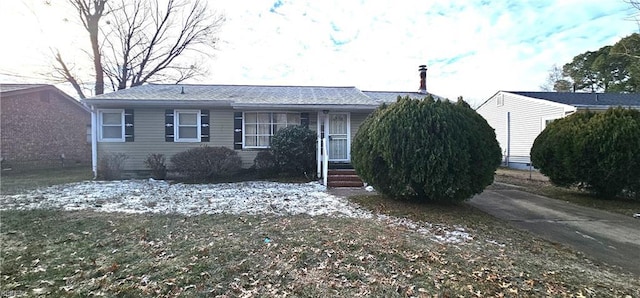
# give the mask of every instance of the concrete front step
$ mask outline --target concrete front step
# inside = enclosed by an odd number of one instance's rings
[[[329,168],[328,173],[329,176],[334,175],[357,175],[356,171],[353,169],[330,169]]]
[[[328,178],[328,180],[347,181],[361,181],[360,177],[357,175],[329,175]]]
[[[328,181],[328,187],[338,188],[341,187],[363,187],[364,185],[362,181],[341,181],[335,180],[337,181]]]

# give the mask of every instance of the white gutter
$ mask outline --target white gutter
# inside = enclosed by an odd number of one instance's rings
[[[640,109],[640,106],[634,106],[614,105],[575,105],[575,107],[579,110],[603,110],[607,110],[610,108],[615,108],[619,107],[631,109]]]
[[[316,110],[346,111],[361,110],[368,110],[366,111],[374,110],[381,105],[345,105],[337,104],[333,105],[329,104],[232,104],[233,109],[274,109],[272,110],[281,109],[293,109]]]
[[[206,106],[212,106],[231,107],[231,101],[211,100],[132,100],[110,99],[88,99],[82,101],[92,106],[109,107],[121,107],[125,105],[132,107],[150,107],[154,106],[165,107],[169,106],[174,107],[184,107],[195,106],[199,107]]]

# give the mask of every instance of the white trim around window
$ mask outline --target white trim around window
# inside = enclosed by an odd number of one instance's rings
[[[175,142],[201,142],[201,110],[174,110],[174,130]]]
[[[541,117],[540,127],[540,131],[542,131],[552,122],[561,118],[563,117],[553,116],[548,116],[546,117]]]
[[[98,112],[98,141],[103,142],[125,142],[125,116],[124,109],[99,109]]]
[[[268,112],[252,111],[250,112],[244,112],[243,115],[242,132],[243,148],[256,149],[263,149],[270,148],[270,141],[274,134],[277,130],[288,126],[301,125],[301,117],[302,113],[298,112]]]

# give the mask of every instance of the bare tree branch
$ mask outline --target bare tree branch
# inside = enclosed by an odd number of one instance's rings
[[[104,94],[104,73],[102,65],[102,56],[100,50],[99,36],[100,28],[100,19],[108,14],[109,12],[106,5],[109,0],[68,0],[71,5],[75,8],[84,27],[88,31],[89,35],[93,58],[95,77],[95,95]]]
[[[203,75],[207,71],[201,66],[205,63],[195,63],[189,60],[204,57],[211,57],[211,52],[216,49],[217,34],[224,21],[224,17],[209,10],[206,1],[193,0],[67,0],[74,8],[83,26],[90,36],[91,53],[95,78],[95,95],[103,94],[105,85],[105,75],[112,89],[123,89],[144,84],[148,82],[180,82]],[[67,73],[63,67],[64,61],[60,58],[59,64],[61,73]],[[75,78],[69,74],[68,79]]]
[[[201,75],[203,72],[191,67],[192,63],[187,67],[177,65],[177,61],[187,50],[198,54],[215,49],[216,40],[214,36],[224,20],[223,16],[211,15],[205,3],[198,1],[192,2],[169,0],[163,10],[156,0],[155,5],[148,6],[136,5],[130,5],[126,7],[127,13],[123,14],[128,22],[121,20],[114,22],[123,28],[119,31],[120,39],[124,41],[122,45],[122,51],[123,63],[128,66],[119,71],[117,80],[120,84],[118,89],[141,85],[147,82],[155,76],[162,81],[181,81]]]
[[[56,71],[66,80],[70,83],[71,83],[73,87],[76,91],[79,97],[83,99],[86,98],[81,86],[78,82],[74,75],[71,72],[69,68],[64,61],[59,52],[58,51],[55,55],[56,62],[59,64],[59,68],[56,68]]]

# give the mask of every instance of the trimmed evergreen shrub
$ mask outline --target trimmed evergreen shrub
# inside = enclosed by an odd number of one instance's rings
[[[541,133],[535,141],[531,151],[532,163],[555,184],[562,186],[577,186],[588,190],[603,198],[610,198],[622,195],[634,197],[640,189],[640,111],[621,108],[612,108],[603,113],[577,113],[562,119],[553,122]]]
[[[241,166],[241,159],[235,151],[226,147],[215,147],[204,146],[196,148],[192,148],[182,152],[178,153],[171,157],[172,169],[178,173],[186,176],[186,178],[195,181],[200,181],[232,176],[240,170]]]
[[[155,154],[150,154],[144,162],[147,168],[151,169],[151,177],[154,179],[162,180],[166,178],[167,170],[166,163],[166,159],[163,154],[153,153]]]
[[[534,166],[539,169],[541,173],[548,177],[553,184],[566,187],[574,185],[578,180],[579,171],[587,168],[585,162],[582,157],[581,133],[587,129],[587,125],[590,120],[595,114],[587,112],[585,113],[577,113],[567,117],[553,121],[540,133],[534,142],[531,151],[531,159]]]
[[[263,178],[268,177],[275,176],[278,172],[278,166],[277,161],[274,155],[271,151],[259,151],[254,159],[254,167],[258,176]]]
[[[430,97],[421,100],[405,97],[388,106],[383,105],[368,117],[360,127],[352,143],[352,163],[361,177],[378,191],[389,196],[424,201],[462,201],[480,192],[493,181],[494,173],[501,160],[501,152],[493,130],[482,117],[461,100],[457,103],[437,101]]]
[[[123,164],[128,158],[127,154],[121,153],[110,153],[112,154],[107,154],[101,157],[99,160],[97,172],[97,179],[104,180],[117,180],[122,178]]]
[[[315,176],[316,156],[316,150],[317,136],[315,132],[304,126],[290,126],[278,130],[271,139],[270,145],[279,167],[282,171],[292,175],[303,175],[309,178]]]

